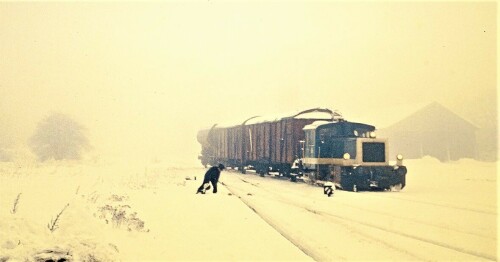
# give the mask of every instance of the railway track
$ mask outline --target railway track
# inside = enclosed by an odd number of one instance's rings
[[[370,192],[370,198],[385,198],[399,201],[403,201],[422,204],[434,206],[438,207],[449,208],[474,212],[490,215],[497,216],[496,208],[488,207],[486,206],[482,209],[471,207],[460,206],[452,203],[447,203],[433,202],[417,199],[397,197],[392,196],[389,194],[385,194],[385,192]],[[288,181],[288,179],[278,178],[272,177],[278,180]],[[357,192],[357,194],[363,194],[363,192]],[[239,173],[234,173],[237,174]]]
[[[451,208],[463,210],[468,211],[485,214],[497,216],[497,212],[496,211],[492,211],[486,210],[484,210],[489,208],[487,206],[485,209],[481,209],[470,207],[459,206],[452,203],[439,203],[422,200],[417,199],[405,198],[399,198],[386,195],[372,194],[370,197],[386,198],[395,200],[400,201],[404,201],[423,204],[430,205],[438,207]]]
[[[319,220],[327,222],[322,224],[338,226],[342,225],[354,234],[400,254],[404,254],[404,259],[433,260],[429,255],[408,247],[413,246],[425,246],[443,254],[450,253],[458,258],[477,260],[496,260],[495,254],[475,246],[470,246],[469,243],[496,243],[496,238],[468,230],[459,229],[395,214],[390,212],[375,210],[371,208],[356,206],[349,202],[349,198],[337,199],[334,203],[326,198],[310,198],[307,192],[297,192],[296,197],[290,198],[290,189],[284,185],[283,190],[275,190],[276,185],[270,186],[268,184],[262,185],[238,174],[235,179],[225,186],[251,208],[279,232],[306,253],[317,260],[323,260],[328,254],[315,254],[319,251],[311,248],[311,244],[304,246],[304,241],[295,241],[294,233],[279,225],[283,220],[276,218],[283,216],[261,206],[262,201],[274,201],[276,205],[285,206],[291,209],[300,209],[313,215],[311,224]],[[326,200],[330,201],[326,205],[336,205],[333,210],[324,206]],[[458,208],[461,212],[476,212],[473,210],[466,210]],[[360,194],[345,192],[347,194],[364,197]],[[452,239],[466,239],[469,241],[456,241]],[[246,195],[249,191],[253,191],[252,196]],[[441,235],[448,235],[450,238],[442,238]],[[381,221],[390,221],[390,224],[379,222]],[[260,200],[256,200],[256,196],[261,196]],[[314,190],[319,191],[318,188],[310,187]],[[414,201],[419,204],[426,204],[418,201]],[[393,239],[399,239],[396,243]],[[404,246],[399,243],[406,243]]]
[[[335,205],[341,205],[347,208],[370,212],[379,214],[389,216],[393,218],[406,219],[410,219],[418,223],[427,225],[432,227],[444,229],[454,231],[460,233],[470,234],[470,235],[492,239],[496,239],[496,237],[467,230],[462,230],[455,228],[451,227],[446,223],[438,223],[435,221],[426,221],[422,219],[417,219],[406,216],[401,215],[401,213],[397,214],[382,211],[378,209],[362,207],[361,206],[353,205],[353,203],[345,201],[336,201]],[[414,200],[403,198],[398,198],[389,195],[392,193],[384,192],[365,192],[369,194],[358,193],[354,193],[364,197],[366,196],[369,201],[372,198],[385,198],[398,201],[405,201],[420,204],[433,206],[441,208],[452,209],[460,211],[466,211],[475,212],[488,215],[493,219],[496,219],[496,213],[484,211],[468,208],[464,208],[459,206],[453,205],[437,204],[430,202],[426,201]],[[269,191],[265,186],[261,186],[258,184],[247,181],[245,179],[241,178],[242,181],[263,189]],[[350,192],[344,192],[342,193],[353,194]],[[305,198],[309,196],[306,195],[301,195]],[[295,192],[295,194],[302,194],[299,192]]]
[[[334,205],[340,205],[348,209],[354,209],[358,210],[362,212],[368,212],[385,216],[390,217],[393,219],[406,220],[410,220],[413,222],[431,227],[435,229],[442,229],[478,237],[487,238],[493,240],[497,239],[495,237],[482,234],[465,230],[462,230],[446,226],[446,223],[440,224],[432,222],[421,220],[398,214],[391,213],[373,209],[374,208],[367,208],[354,205],[345,201],[336,201]],[[249,182],[244,179],[240,179],[244,182],[256,187],[260,187],[262,190],[266,190],[268,192],[273,193],[273,191],[264,188],[258,184],[253,183]],[[476,211],[471,210],[452,207],[445,207],[450,208],[475,212]],[[306,208],[311,208],[306,205],[302,203],[301,207]],[[287,202],[287,199],[282,199],[282,202]],[[411,201],[416,203],[420,203],[422,201]],[[387,197],[389,198],[399,200],[399,199],[391,197]],[[322,212],[325,214],[330,214],[327,212]],[[296,202],[294,203],[287,203],[290,204],[297,204]],[[373,197],[372,193],[369,197]],[[491,215],[491,213],[485,213]]]

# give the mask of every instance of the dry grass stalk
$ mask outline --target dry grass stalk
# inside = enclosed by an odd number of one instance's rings
[[[14,202],[13,209],[11,211],[12,214],[15,214],[17,211],[17,207],[19,202],[20,196],[23,193],[19,193],[17,196],[17,197]]]
[[[48,229],[52,232],[56,230],[58,227],[57,223],[61,215],[64,211],[69,205],[69,202],[61,211],[56,217],[55,219],[51,220],[51,221],[48,225]]]

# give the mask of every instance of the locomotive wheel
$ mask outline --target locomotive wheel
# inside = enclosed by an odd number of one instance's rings
[[[390,187],[390,191],[393,192],[397,192],[401,191],[402,187],[403,187],[401,183],[391,186]]]

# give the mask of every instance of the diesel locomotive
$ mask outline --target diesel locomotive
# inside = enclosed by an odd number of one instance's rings
[[[376,189],[383,189],[400,190],[405,187],[407,168],[402,164],[402,155],[397,155],[395,165],[389,165],[388,139],[377,138],[374,126],[366,124],[346,121],[339,112],[324,108],[314,108],[284,115],[267,117],[255,116],[236,124],[214,125],[210,128],[198,132],[197,139],[203,148],[199,158],[203,165],[215,165],[222,162],[226,167],[231,167],[244,173],[251,168],[261,175],[271,172],[276,172],[295,181],[297,177],[304,176],[310,181],[317,182],[332,181],[337,188],[354,191]]]

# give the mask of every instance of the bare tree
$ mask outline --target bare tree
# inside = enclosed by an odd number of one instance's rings
[[[89,142],[85,134],[85,128],[65,114],[57,113],[53,113],[39,123],[35,131],[34,135],[30,138],[29,143],[31,149],[41,161],[52,159],[58,160],[67,159],[80,159],[83,152],[89,149]]]

